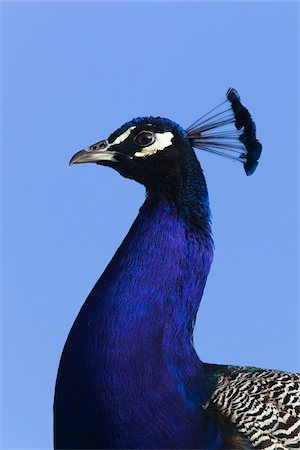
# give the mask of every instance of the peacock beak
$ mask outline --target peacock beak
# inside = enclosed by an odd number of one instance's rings
[[[70,166],[74,164],[88,163],[92,163],[105,164],[105,162],[118,162],[115,158],[116,152],[109,150],[110,145],[107,140],[103,140],[89,147],[74,154],[69,163]]]

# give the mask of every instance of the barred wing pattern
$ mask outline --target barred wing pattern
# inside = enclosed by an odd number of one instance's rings
[[[238,431],[250,441],[254,448],[269,450],[275,450],[300,449],[300,375],[286,372],[245,367],[215,366],[220,368],[215,374],[217,378],[216,388],[209,402],[204,405],[205,410],[211,404],[217,406],[222,413],[234,423]]]

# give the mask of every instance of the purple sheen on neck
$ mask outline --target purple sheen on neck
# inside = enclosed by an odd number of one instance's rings
[[[193,327],[213,256],[213,245],[208,233],[183,219],[175,205],[162,197],[154,206],[150,203],[142,209],[123,242],[105,271],[96,284],[77,317],[66,344],[62,358],[58,376],[56,409],[60,409],[60,417],[66,417],[65,421],[57,425],[57,434],[61,433],[60,443],[64,438],[77,448],[93,448],[96,442],[100,448],[219,448],[220,433],[211,426],[199,404],[207,400],[210,390],[202,363],[196,354],[192,344]],[[73,444],[67,436],[74,436]]]

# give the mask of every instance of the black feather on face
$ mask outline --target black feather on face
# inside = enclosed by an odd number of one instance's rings
[[[109,136],[106,141],[102,141],[74,155],[70,164],[77,163],[94,162],[101,165],[106,165],[112,167],[125,177],[133,179],[146,186],[147,190],[151,190],[155,189],[159,186],[169,184],[169,188],[173,187],[182,175],[181,172],[186,170],[186,159],[188,155],[195,155],[187,134],[180,126],[168,119],[149,117],[144,118],[137,118],[125,124]]]
[[[175,123],[167,119],[149,117],[142,119],[135,119],[131,122],[129,127],[130,133],[129,137],[122,142],[111,146],[113,151],[115,146],[115,150],[119,153],[115,155],[119,163],[115,168],[124,176],[135,180],[145,185],[148,191],[160,189],[173,190],[179,184],[187,165],[187,154],[194,154],[186,132]],[[126,124],[119,131],[117,141],[124,136],[123,131]],[[107,140],[110,142],[115,142],[115,133]],[[126,136],[128,131],[124,131]]]

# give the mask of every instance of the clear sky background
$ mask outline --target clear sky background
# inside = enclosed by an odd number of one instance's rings
[[[125,236],[144,198],[144,188],[107,168],[90,165],[68,167],[68,161],[75,151],[106,137],[123,123],[135,116],[160,115],[174,120],[184,127],[222,101],[229,86],[235,87],[257,123],[258,135],[264,147],[257,173],[247,179],[241,165],[210,155],[197,152],[207,179],[211,202],[216,253],[196,325],[195,342],[198,353],[204,361],[299,371],[299,316],[297,288],[297,126],[297,4],[288,3],[86,3],[3,3],[3,28],[2,79],[3,97],[2,172],[4,199],[2,217],[4,244],[2,322],[3,338],[3,405],[2,409],[3,449],[20,448],[52,448],[52,405],[55,380],[60,355],[69,330],[84,300]]]

